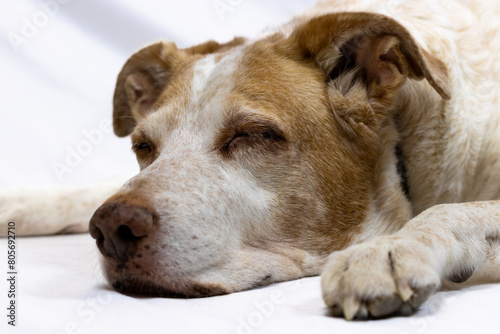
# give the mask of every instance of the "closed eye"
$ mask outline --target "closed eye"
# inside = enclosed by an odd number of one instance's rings
[[[216,146],[224,156],[228,156],[237,150],[242,153],[259,147],[260,152],[268,151],[277,149],[284,146],[282,145],[287,142],[284,132],[276,121],[256,114],[243,112],[234,110],[219,134]]]
[[[258,151],[262,153],[266,151],[275,151],[271,147],[277,148],[282,147],[285,142],[286,142],[283,136],[279,134],[271,128],[260,127],[259,130],[235,132],[232,136],[228,136],[223,144],[220,148],[221,152],[224,156],[228,156],[237,151],[246,152],[250,152],[247,150],[259,149]]]
[[[225,143],[224,147],[226,150],[229,149],[232,144],[234,144],[235,141],[241,139],[247,138],[252,134],[245,132],[241,133],[238,133],[234,135],[234,137],[229,140],[229,141]]]

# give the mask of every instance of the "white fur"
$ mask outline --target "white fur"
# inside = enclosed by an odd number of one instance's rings
[[[99,184],[76,187],[67,186],[51,187],[31,187],[3,189],[0,195],[0,236],[7,236],[7,222],[16,222],[16,235],[22,236],[31,235],[49,235],[65,233],[79,233],[88,231],[89,220],[97,207],[120,188],[120,185],[129,177],[121,177]]]

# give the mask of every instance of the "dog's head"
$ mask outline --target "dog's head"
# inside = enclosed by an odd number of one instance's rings
[[[318,274],[327,254],[348,245],[361,232],[366,221],[374,217],[374,202],[382,186],[390,202],[383,205],[394,220],[407,218],[407,214],[398,212],[408,203],[398,183],[384,173],[395,173],[394,156],[395,135],[391,134],[392,108],[406,81],[424,79],[445,99],[449,98],[444,65],[421,49],[404,27],[387,17],[363,13],[345,13],[317,17],[296,27],[290,34],[278,33],[253,42],[237,39],[224,45],[212,42],[181,50],[172,43],[161,42],[142,49],[128,60],[118,78],[114,99],[114,129],[118,136],[130,136],[142,172],[129,181],[96,212],[90,224],[90,230],[104,256],[104,270],[110,283],[124,292],[163,295],[201,296],[233,292],[264,284]],[[391,150],[386,149],[386,142],[392,142]]]

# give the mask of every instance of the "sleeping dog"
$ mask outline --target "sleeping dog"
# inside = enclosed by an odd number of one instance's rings
[[[130,135],[141,172],[120,187],[112,183],[80,189],[4,193],[0,202],[0,224],[15,219],[19,232],[28,235],[89,230],[103,256],[102,266],[109,284],[122,293],[158,296],[212,296],[321,273],[322,295],[332,314],[351,320],[412,313],[439,287],[459,284],[500,281],[500,94],[497,88],[500,76],[500,5],[494,1],[409,1],[397,5],[393,1],[331,0],[322,2],[284,26],[253,39],[237,38],[223,45],[213,41],[182,50],[170,42],[158,42],[130,56],[118,77],[114,97],[113,126],[118,137]]]

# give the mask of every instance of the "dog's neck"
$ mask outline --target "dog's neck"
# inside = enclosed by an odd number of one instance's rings
[[[361,232],[352,239],[352,243],[358,243],[372,238],[376,236],[394,233],[402,228],[407,221],[411,219],[412,215],[412,206],[405,192],[405,171],[403,153],[402,148],[398,148],[400,141],[400,137],[394,119],[392,115],[388,115],[384,122],[380,132],[380,138],[382,145],[381,150],[375,170],[373,181],[373,197],[366,217],[364,221],[360,226]]]
[[[402,90],[395,105],[394,116],[397,131],[400,139],[396,151],[398,159],[398,171],[400,175],[403,188],[411,202],[414,216],[418,214],[429,207],[438,203],[434,192],[429,190],[435,188],[436,177],[440,172],[444,147],[440,144],[446,135],[446,121],[443,117],[446,104],[436,92],[424,81],[417,81],[409,80]]]

